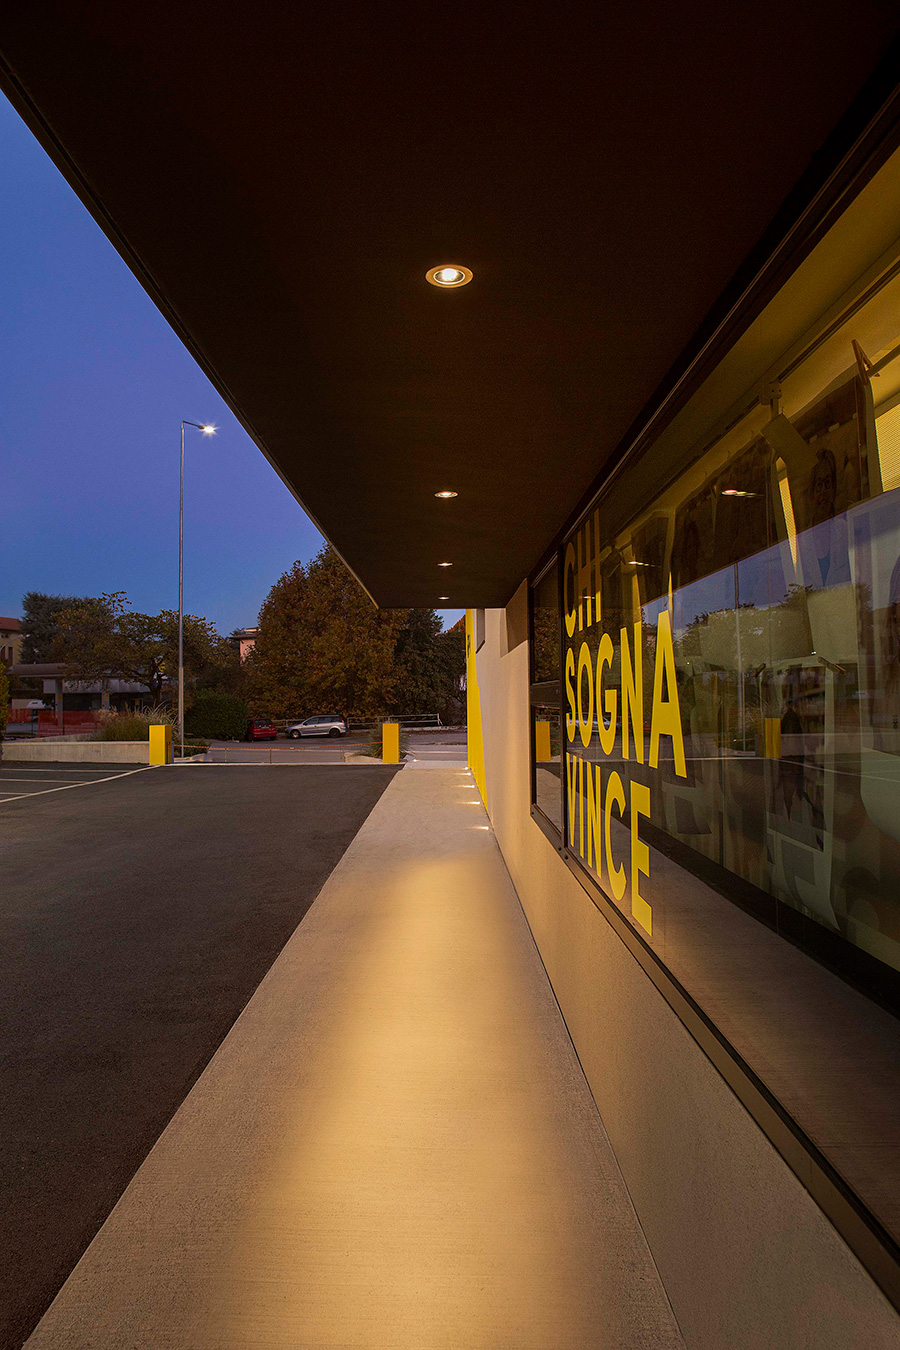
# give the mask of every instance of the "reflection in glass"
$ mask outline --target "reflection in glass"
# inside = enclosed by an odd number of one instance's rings
[[[780,414],[724,462],[711,451],[665,497],[614,539],[602,538],[599,511],[582,522],[565,547],[564,781],[570,846],[646,933],[656,932],[667,902],[643,870],[645,840],[658,831],[895,968],[900,968],[900,489],[883,492],[870,385],[854,372],[793,418]],[[676,704],[680,736],[663,731],[667,698]]]
[[[535,803],[556,828],[562,831],[561,764],[562,735],[558,702],[555,706],[534,706],[532,710],[535,765],[534,763]]]
[[[559,576],[558,565],[555,560],[532,590],[532,647],[531,726],[533,800],[546,818],[561,834],[562,828],[561,770],[562,742],[559,687],[560,620],[559,607]]]
[[[559,677],[560,622],[559,615],[558,567],[555,561],[532,590],[532,625],[533,637],[531,677],[533,683],[557,681]]]

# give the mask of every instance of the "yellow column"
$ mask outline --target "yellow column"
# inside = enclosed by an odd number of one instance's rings
[[[480,697],[478,688],[475,637],[475,617],[473,609],[466,609],[466,661],[467,683],[467,728],[468,762],[483,802],[487,806],[483,736]]]
[[[172,726],[165,724],[156,724],[149,727],[149,764],[154,765],[163,765],[171,763],[173,759]]]
[[[547,762],[552,761],[550,722],[546,720],[535,720],[535,754],[537,762]]]
[[[385,721],[382,725],[383,743],[382,763],[399,763],[400,756],[399,751],[399,723]]]

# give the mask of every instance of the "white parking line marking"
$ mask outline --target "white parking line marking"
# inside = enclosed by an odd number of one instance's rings
[[[64,786],[43,789],[33,792],[6,797],[0,804],[5,804],[10,801],[29,799],[34,796],[47,794],[105,782],[112,781],[118,778],[148,771],[159,766],[148,765],[122,773],[115,774],[99,779],[92,779],[87,781],[68,784]]]
[[[73,767],[64,761],[54,762],[56,767],[41,768],[38,763],[15,761],[0,760],[0,772],[7,773],[63,774],[67,776],[78,774],[93,774],[100,773],[109,768],[109,765],[101,766],[100,764],[92,768]],[[132,772],[123,768],[122,772]]]
[[[32,782],[43,782],[43,783],[55,781],[60,782],[68,782],[72,781],[66,776],[62,776],[55,778],[34,778],[15,775],[8,775],[7,773],[0,771],[0,783],[6,781],[15,783]]]

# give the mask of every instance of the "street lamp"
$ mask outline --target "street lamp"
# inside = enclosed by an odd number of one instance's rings
[[[214,435],[217,429],[213,424],[198,424],[182,419],[181,424],[180,486],[179,529],[179,602],[178,635],[178,733],[181,746],[181,757],[184,758],[184,680],[183,657],[183,528],[184,506],[184,430],[188,425],[200,430],[205,435]]]

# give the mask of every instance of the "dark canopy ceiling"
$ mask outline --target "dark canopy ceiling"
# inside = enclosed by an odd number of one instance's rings
[[[0,21],[4,87],[282,477],[381,605],[503,605],[617,447],[886,50],[899,21],[895,7],[874,0],[764,3],[600,7],[489,6],[478,16],[445,6],[164,3],[70,3],[6,5]],[[469,287],[447,293],[425,283],[427,266],[460,261],[475,271]],[[433,497],[444,487],[459,492],[449,503]]]

